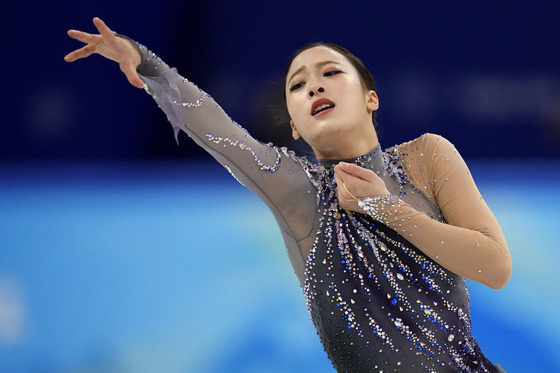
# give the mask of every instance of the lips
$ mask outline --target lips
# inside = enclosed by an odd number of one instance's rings
[[[330,100],[325,98],[319,98],[319,99],[313,102],[311,109],[311,114],[312,116],[316,116],[329,110],[335,107],[335,103]]]

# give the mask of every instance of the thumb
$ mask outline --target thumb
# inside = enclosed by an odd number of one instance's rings
[[[131,85],[138,88],[142,88],[144,87],[144,83],[142,81],[139,77],[135,66],[131,63],[127,64],[122,64],[121,67],[122,72],[124,73],[127,78],[127,79]]]

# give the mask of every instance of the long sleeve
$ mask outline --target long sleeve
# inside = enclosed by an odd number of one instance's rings
[[[217,160],[241,183],[250,189],[267,204],[278,222],[294,268],[301,280],[306,255],[300,252],[299,247],[310,247],[313,238],[316,209],[316,192],[306,172],[304,161],[285,149],[262,143],[253,138],[246,130],[233,121],[209,95],[180,75],[144,46],[138,45],[142,54],[142,63],[137,69],[147,91],[166,114],[177,136],[179,131],[183,131]]]
[[[365,204],[375,216],[382,218],[383,222],[403,236],[439,264],[453,272],[493,288],[503,287],[509,279],[511,272],[511,261],[506,241],[498,222],[481,196],[464,161],[452,144],[440,136],[426,134],[418,139],[394,148],[393,152],[397,153],[402,161],[402,165],[413,184],[438,206],[446,223],[435,220],[394,195],[382,198],[366,199]]]

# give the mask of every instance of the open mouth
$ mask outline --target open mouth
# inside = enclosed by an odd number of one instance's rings
[[[317,107],[318,108],[314,111],[313,115],[316,115],[320,113],[329,109],[335,108],[333,104],[324,104]]]
[[[331,101],[325,98],[321,98],[313,103],[311,113],[312,116],[316,116],[322,113],[324,113],[328,111],[333,109],[336,105]]]

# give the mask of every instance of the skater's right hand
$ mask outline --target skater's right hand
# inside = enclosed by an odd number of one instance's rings
[[[82,42],[87,45],[68,54],[63,58],[68,62],[73,62],[79,59],[88,57],[95,53],[99,54],[118,63],[121,70],[125,75],[130,83],[137,88],[143,88],[144,85],[137,74],[136,69],[141,62],[141,55],[138,47],[129,40],[116,36],[102,20],[96,17],[93,22],[100,34],[92,34],[75,30],[69,30],[68,35],[72,38]]]

